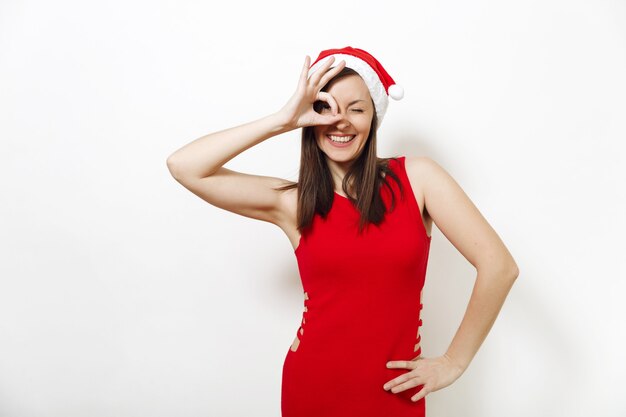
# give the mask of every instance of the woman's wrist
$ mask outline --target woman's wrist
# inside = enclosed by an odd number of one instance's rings
[[[296,127],[292,125],[288,119],[284,116],[282,112],[278,111],[268,116],[271,120],[271,125],[275,127],[272,129],[275,134],[281,134],[295,129]]]
[[[446,352],[443,356],[447,359],[452,366],[456,367],[459,371],[459,375],[463,374],[467,367],[467,365],[462,364],[457,361],[447,353]]]

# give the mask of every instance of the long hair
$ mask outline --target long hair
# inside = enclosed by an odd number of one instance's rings
[[[391,177],[398,185],[403,194],[403,188],[401,182],[397,176],[389,167],[389,160],[398,158],[377,158],[377,134],[378,121],[375,110],[374,112],[368,137],[364,146],[360,153],[351,165],[342,182],[342,189],[348,198],[360,212],[359,233],[370,223],[378,225],[382,222],[387,211],[380,194],[380,188],[384,186],[388,187],[392,195],[392,202],[389,212],[395,208],[396,198],[387,179]],[[318,146],[315,137],[313,125],[302,128],[300,168],[298,182],[275,188],[280,191],[297,188],[297,227],[302,235],[311,226],[316,212],[325,218],[330,210],[335,197],[333,180],[324,154]],[[345,67],[320,90],[326,92],[332,83],[347,75],[360,75],[351,68]],[[346,189],[351,182],[356,193],[356,197],[352,196]],[[316,102],[313,108],[319,112],[321,102]]]

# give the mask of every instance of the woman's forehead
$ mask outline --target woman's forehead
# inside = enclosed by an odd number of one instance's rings
[[[341,78],[333,83],[328,90],[332,95],[351,101],[356,100],[362,100],[367,101],[371,99],[368,87],[359,75],[352,75]]]

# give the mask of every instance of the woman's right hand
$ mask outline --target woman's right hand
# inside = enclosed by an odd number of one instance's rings
[[[336,101],[329,93],[320,91],[325,86],[327,82],[345,67],[345,61],[343,60],[335,67],[328,71],[335,58],[331,57],[308,78],[308,73],[310,65],[310,58],[307,54],[300,76],[297,88],[293,95],[285,105],[278,113],[285,124],[285,127],[289,130],[307,126],[332,124],[340,120],[341,116],[337,114],[338,110]],[[325,112],[321,114],[315,111],[313,106],[316,101],[325,101],[330,107],[331,112]]]

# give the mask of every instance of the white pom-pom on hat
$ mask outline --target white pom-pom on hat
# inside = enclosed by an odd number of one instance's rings
[[[404,89],[400,85],[396,84],[389,86],[388,91],[389,96],[392,98],[397,101],[402,99],[404,95]]]

